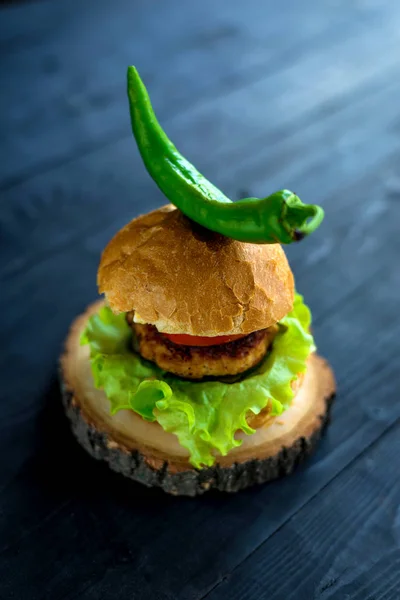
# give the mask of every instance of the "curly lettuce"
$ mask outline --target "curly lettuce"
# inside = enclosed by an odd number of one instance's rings
[[[114,315],[108,306],[103,307],[89,319],[81,338],[81,344],[89,344],[92,371],[96,388],[103,389],[110,403],[111,415],[122,409],[132,410],[148,421],[156,421],[167,431],[176,435],[181,445],[189,451],[191,464],[197,469],[214,464],[217,452],[224,456],[233,448],[242,444],[241,440],[235,439],[235,433],[240,430],[249,435],[255,432],[247,423],[246,416],[251,412],[257,415],[269,404],[271,415],[279,415],[290,406],[293,396],[292,382],[302,373],[306,372],[306,362],[310,353],[315,350],[314,341],[310,331],[311,315],[301,296],[296,294],[293,310],[280,321],[278,333],[274,340],[272,349],[260,365],[240,380],[233,383],[218,381],[188,381],[168,373],[134,353],[131,346],[132,334],[124,315]]]

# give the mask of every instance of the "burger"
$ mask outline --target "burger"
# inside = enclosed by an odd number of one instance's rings
[[[330,405],[335,393],[335,379],[327,362],[317,355],[311,328],[311,314],[302,297],[295,292],[294,278],[281,244],[299,240],[321,221],[321,208],[304,204],[287,189],[266,198],[230,202],[180,155],[157,123],[145,86],[132,66],[128,71],[128,90],[133,131],[146,166],[171,203],[132,220],[116,234],[102,253],[97,276],[99,292],[105,296],[72,323],[60,364],[64,406],[76,438],[93,457],[107,461],[111,468],[148,486],[160,487],[169,493],[192,496],[213,489],[235,491],[288,474],[313,450],[328,419]]]

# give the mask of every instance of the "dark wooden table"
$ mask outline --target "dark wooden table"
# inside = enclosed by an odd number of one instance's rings
[[[0,290],[1,381],[0,492],[0,599],[26,600],[263,599],[397,600],[400,596],[400,370],[399,366],[400,332],[400,3],[393,0],[303,0],[189,1],[179,0],[70,0],[66,2],[32,2],[0,8],[0,128],[1,133]],[[88,457],[74,442],[61,409],[56,364],[71,319],[96,297],[95,275],[101,249],[116,231],[131,218],[165,202],[142,166],[130,132],[124,70],[133,62],[141,69],[162,122],[175,143],[207,176],[233,197],[267,194],[284,186],[295,190],[304,201],[321,203],[326,209],[326,222],[310,239],[288,251],[298,286],[313,309],[315,333],[320,351],[333,363],[340,386],[332,423],[314,458],[288,479],[233,495],[211,494],[194,500],[174,498],[123,479]]]

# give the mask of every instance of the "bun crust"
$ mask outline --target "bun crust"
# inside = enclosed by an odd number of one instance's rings
[[[137,317],[143,322],[155,325],[160,332],[208,336],[248,333],[269,327],[277,322],[292,309],[294,297],[294,280],[284,252],[279,244],[265,245],[248,244],[232,240],[196,225],[170,204],[159,209],[135,219],[118,232],[104,250],[98,270],[98,284],[100,293],[104,293],[114,313],[135,311]]]

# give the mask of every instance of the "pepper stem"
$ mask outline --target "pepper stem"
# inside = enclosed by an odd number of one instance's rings
[[[318,228],[324,217],[324,210],[318,205],[303,204],[301,200],[294,194],[285,199],[282,212],[282,225],[290,234],[294,240],[298,241]]]

